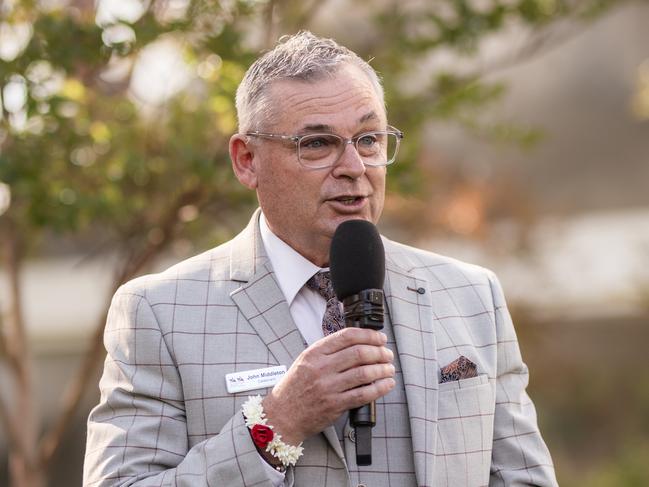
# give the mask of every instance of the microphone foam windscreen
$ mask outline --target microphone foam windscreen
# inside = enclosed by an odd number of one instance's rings
[[[336,295],[340,300],[366,289],[382,289],[385,276],[385,253],[381,238],[375,225],[365,220],[348,220],[338,226],[333,236],[330,251],[330,269],[332,282]]]

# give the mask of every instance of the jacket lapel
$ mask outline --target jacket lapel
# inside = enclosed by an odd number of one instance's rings
[[[432,485],[436,447],[438,406],[437,353],[434,326],[431,294],[426,280],[417,276],[415,271],[399,267],[395,260],[398,250],[391,255],[392,244],[386,240],[386,279],[384,287],[386,303],[391,320],[404,380],[410,422],[415,468],[418,485]]]
[[[250,280],[232,293],[231,297],[243,315],[247,319],[279,364],[289,367],[305,347],[302,337],[290,314],[288,306],[282,293],[274,278],[269,262],[258,267],[258,272],[253,275]]]
[[[231,293],[231,297],[243,315],[249,322],[279,364],[289,367],[305,348],[304,340],[293,320],[286,301],[276,280],[271,265],[264,248],[259,229],[260,210],[257,210],[246,228],[231,242],[230,276],[232,280],[242,282],[241,286]],[[344,456],[334,427],[330,426],[322,432],[325,437],[340,459],[344,462]]]
[[[289,366],[305,348],[303,340],[290,314],[287,303],[275,279],[273,270],[265,252],[258,226],[259,209],[245,230],[234,239],[231,246],[230,275],[232,280],[241,282],[241,286],[233,291],[230,296],[270,351],[279,364]]]

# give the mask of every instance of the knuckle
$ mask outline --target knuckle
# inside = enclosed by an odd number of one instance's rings
[[[364,353],[362,347],[358,346],[353,347],[354,357],[357,363],[361,363],[362,362],[364,357]]]
[[[299,378],[303,380],[311,380],[311,378],[318,378],[320,374],[319,373],[320,366],[319,368],[316,362],[309,360],[303,360],[295,364],[290,368],[294,368],[294,375]]]
[[[315,342],[315,343],[309,346],[301,352],[298,357],[297,361],[311,362],[316,360],[323,355],[322,346],[319,342]]]
[[[337,335],[337,339],[340,343],[342,347],[348,347],[352,342],[353,332],[353,328],[344,328],[335,333]]]
[[[389,377],[394,377],[396,373],[396,370],[393,364],[387,364],[386,369],[386,376]]]
[[[353,390],[353,398],[356,404],[363,404],[367,402],[370,402],[371,398],[367,397],[370,395],[367,392],[367,387],[360,387]]]
[[[336,401],[332,399],[332,396],[328,395],[326,395],[321,398],[321,400],[317,402],[321,405],[321,410],[327,411],[331,411],[336,409],[338,405]]]
[[[366,346],[359,345],[354,347],[355,357],[358,363],[363,364],[370,363],[372,358],[372,354],[370,349]]]
[[[381,332],[374,330],[367,330],[371,332],[371,336],[370,337],[373,343],[376,343],[376,345],[380,346],[384,345],[386,338],[386,336]]]
[[[381,396],[388,394],[394,387],[396,383],[394,379],[390,378],[389,378],[385,380],[380,384],[380,391],[379,391]]]
[[[394,353],[388,348],[384,347],[384,357],[385,357],[387,362],[392,362],[394,358]]]
[[[369,329],[362,329],[363,333],[363,340],[368,344],[375,346],[383,346],[384,344],[381,333],[375,330]]]
[[[370,382],[370,375],[369,371],[367,367],[360,367],[356,369],[355,368],[355,373],[357,382],[360,384],[364,384],[368,382]]]

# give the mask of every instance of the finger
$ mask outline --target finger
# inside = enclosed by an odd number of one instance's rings
[[[386,335],[375,330],[349,327],[343,329],[331,334],[316,342],[322,353],[327,354],[331,354],[357,344],[364,344],[377,346],[381,346],[388,342]]]
[[[372,383],[349,390],[341,394],[341,403],[345,404],[345,409],[349,409],[356,408],[376,400],[390,392],[395,387],[395,380],[392,378],[383,378]]]
[[[335,382],[332,386],[336,392],[341,392],[358,387],[366,385],[379,380],[394,377],[395,373],[395,367],[391,364],[372,364],[353,368],[346,371],[335,376]]]
[[[383,346],[377,346],[360,344],[349,347],[334,354],[329,355],[329,359],[333,360],[334,364],[334,371],[341,372],[354,367],[365,365],[381,363],[391,363],[394,357],[393,352],[389,349]]]

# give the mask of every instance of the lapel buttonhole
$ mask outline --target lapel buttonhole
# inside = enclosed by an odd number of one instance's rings
[[[407,289],[410,291],[417,292],[415,293],[421,294],[425,294],[426,290],[422,287],[414,288],[408,286]]]

